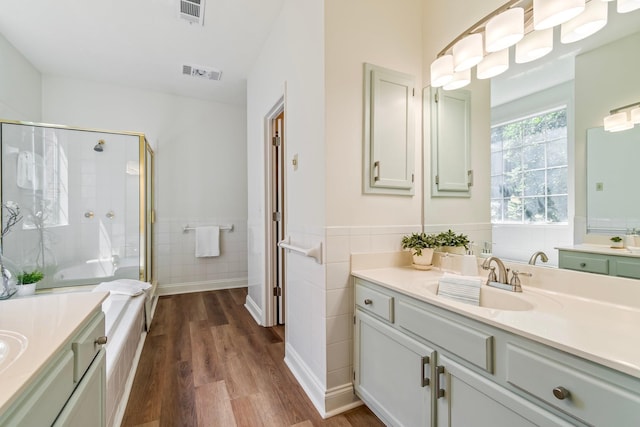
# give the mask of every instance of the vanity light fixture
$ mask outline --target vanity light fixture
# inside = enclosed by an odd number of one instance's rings
[[[534,31],[526,35],[520,42],[516,44],[515,63],[527,63],[545,56],[553,50],[553,28],[542,30]]]
[[[431,73],[431,87],[439,87],[444,85],[450,82],[453,78],[454,73],[453,68],[453,55],[443,55],[432,62],[430,69]]]
[[[483,37],[481,33],[474,33],[465,37],[456,43],[453,47],[453,53],[454,71],[457,72],[468,70],[477,64],[482,60],[484,52],[483,49]]]
[[[592,0],[587,3],[584,12],[561,25],[561,42],[565,44],[575,42],[583,39],[595,33],[601,29],[607,24],[608,8],[608,3],[604,1]]]
[[[616,132],[626,130],[633,128],[636,123],[640,123],[640,102],[631,104],[611,110],[609,115],[604,118],[604,131]]]
[[[524,9],[520,7],[514,7],[503,12],[490,19],[486,24],[485,29],[485,48],[487,52],[495,52],[500,51],[509,47],[521,40],[524,36]]]
[[[477,65],[476,75],[478,79],[485,79],[494,77],[506,71],[509,67],[509,49],[507,48],[500,51],[491,53],[484,57],[483,61]]]
[[[640,8],[640,0],[618,0],[617,3],[617,12],[620,13],[627,13],[635,10],[639,8]]]
[[[534,30],[541,30],[548,29],[568,21],[583,12],[585,8],[585,0],[533,0],[534,20]]]
[[[461,88],[468,85],[471,80],[471,75],[470,68],[459,72],[455,72],[451,81],[443,86],[443,90],[453,90]]]

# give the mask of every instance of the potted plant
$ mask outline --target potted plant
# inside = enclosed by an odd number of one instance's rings
[[[446,232],[439,233],[436,237],[441,247],[443,252],[446,252],[460,254],[465,254],[469,247],[470,242],[468,236],[462,233],[457,234],[450,229]]]
[[[438,247],[438,242],[436,235],[423,233],[414,233],[408,236],[404,236],[401,241],[403,249],[410,249],[412,254],[414,268],[426,270],[431,268],[434,248]]]
[[[615,236],[610,238],[611,242],[611,248],[623,248],[623,240],[622,238],[618,236]]]
[[[36,269],[35,271],[29,272],[24,271],[16,276],[18,281],[17,286],[18,290],[17,294],[23,296],[31,295],[35,294],[36,287],[38,283],[43,279],[44,275],[41,271]]]

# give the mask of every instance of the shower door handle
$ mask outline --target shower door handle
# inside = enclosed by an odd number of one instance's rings
[[[106,217],[109,219],[113,219],[115,215],[116,214],[112,211],[110,211],[106,213]]]

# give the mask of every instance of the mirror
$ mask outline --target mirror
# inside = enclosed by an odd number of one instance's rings
[[[637,70],[640,66],[636,47],[640,45],[640,11],[623,14],[616,13],[615,3],[609,3],[608,25],[594,35],[576,43],[564,44],[560,43],[560,27],[554,29],[554,50],[547,56],[526,64],[515,64],[513,59],[515,48],[510,48],[511,67],[506,73],[491,79],[491,124],[504,123],[515,116],[526,117],[534,108],[545,107],[551,110],[562,96],[569,100],[567,107],[567,141],[568,175],[567,183],[568,221],[564,223],[535,225],[525,221],[521,224],[489,225],[494,254],[502,257],[527,262],[534,251],[543,250],[552,258],[548,264],[557,265],[557,247],[598,240],[593,227],[587,225],[591,220],[592,212],[587,209],[587,194],[589,171],[587,163],[587,129],[601,126],[603,119],[611,110],[640,100],[640,86],[637,79]],[[473,134],[471,144],[476,146],[481,145],[484,155],[472,158],[473,169],[488,175],[490,174],[484,164],[489,159],[490,141],[484,134]],[[610,148],[606,153],[607,158],[618,158],[625,155]],[[473,192],[480,190],[481,177],[478,173]],[[474,107],[471,120],[479,120],[480,112]],[[491,197],[489,189],[484,187],[487,206]],[[430,182],[426,182],[424,198],[430,198],[428,191]],[[544,101],[540,94],[546,91],[549,96]],[[520,101],[520,108],[514,108],[515,101]],[[475,85],[473,97],[483,96],[476,94]],[[483,243],[472,236],[478,245]],[[619,209],[629,209],[626,204]],[[477,79],[476,83],[485,83]]]

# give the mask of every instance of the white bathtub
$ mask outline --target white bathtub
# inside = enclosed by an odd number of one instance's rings
[[[139,279],[139,260],[136,256],[128,258],[118,259],[115,264],[113,258],[103,259],[93,259],[77,264],[65,266],[54,273],[53,277],[53,281],[56,287],[63,287],[77,285],[97,284],[101,282],[121,278]]]
[[[118,427],[122,420],[142,347],[146,336],[147,311],[150,306],[147,293],[136,297],[131,297],[123,295],[110,295],[103,303],[102,307],[105,314],[105,328],[108,339],[106,346],[106,376],[107,380],[106,411],[106,427]]]

